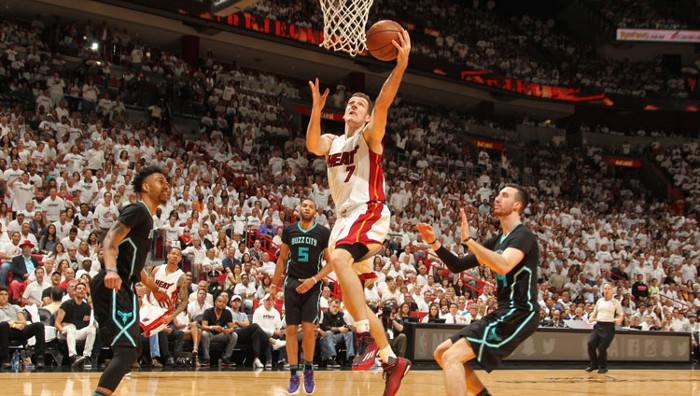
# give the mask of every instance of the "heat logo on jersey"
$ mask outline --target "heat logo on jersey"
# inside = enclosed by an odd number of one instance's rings
[[[160,287],[161,287],[165,289],[169,289],[174,283],[170,283],[157,279],[155,279],[154,282]]]
[[[354,157],[358,150],[360,146],[356,146],[352,151],[347,151],[331,154],[328,155],[327,162],[327,167],[333,167],[345,165],[349,165],[354,163]]]

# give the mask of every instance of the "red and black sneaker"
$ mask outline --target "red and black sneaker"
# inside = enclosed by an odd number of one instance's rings
[[[383,375],[385,380],[385,385],[384,396],[393,396],[397,394],[401,384],[403,377],[407,375],[411,368],[411,362],[407,359],[401,357],[391,358],[388,363],[381,363],[384,371]]]
[[[357,334],[355,345],[356,349],[356,355],[352,363],[352,370],[357,371],[368,370],[374,365],[375,359],[378,353],[378,348],[376,343],[370,332]]]

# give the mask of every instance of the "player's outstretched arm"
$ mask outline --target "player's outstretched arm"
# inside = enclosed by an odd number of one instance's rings
[[[410,37],[407,31],[403,30],[398,36],[398,40],[395,40],[391,43],[397,48],[398,52],[397,62],[392,72],[385,82],[376,100],[371,119],[365,135],[365,138],[373,151],[377,152],[385,133],[388,111],[397,94],[399,88],[408,63],[411,47]]]
[[[468,269],[479,266],[479,262],[474,254],[468,254],[461,258],[458,257],[454,254],[443,247],[440,241],[437,240],[432,226],[426,223],[418,223],[416,227],[424,241],[431,247],[446,266],[452,273],[459,273]]]
[[[329,153],[330,148],[330,144],[332,140],[329,135],[321,135],[321,115],[330,90],[326,88],[322,95],[320,91],[320,83],[317,77],[314,81],[309,81],[309,85],[311,90],[313,101],[312,109],[309,123],[307,127],[306,146],[308,151],[319,156],[323,156]]]

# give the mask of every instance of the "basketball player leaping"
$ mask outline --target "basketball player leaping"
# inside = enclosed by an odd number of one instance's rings
[[[313,107],[307,131],[306,144],[309,151],[326,159],[330,189],[337,211],[337,219],[330,236],[331,255],[330,259],[343,291],[343,300],[357,327],[357,353],[353,364],[354,368],[369,368],[373,363],[376,351],[372,335],[379,346],[379,353],[386,376],[385,395],[395,395],[400,387],[401,381],[411,368],[410,361],[396,356],[389,345],[382,324],[366,304],[361,283],[357,275],[372,272],[368,259],[379,251],[389,231],[390,212],[385,203],[383,172],[381,163],[383,150],[382,142],[385,132],[388,110],[395,97],[406,69],[411,48],[410,37],[404,29],[393,42],[398,51],[397,63],[378,95],[374,109],[368,96],[362,93],[354,93],[347,103],[344,115],[345,131],[343,135],[321,134],[321,113],[329,93],[328,88],[321,94],[319,80],[309,82],[313,98]]]
[[[144,268],[145,263],[151,243],[153,224],[152,216],[158,205],[167,203],[170,193],[170,188],[162,171],[154,167],[145,167],[138,173],[133,182],[133,191],[141,196],[141,201],[126,206],[106,235],[104,242],[104,262],[102,271],[94,278],[91,284],[95,316],[99,325],[101,337],[105,345],[112,347],[113,357],[100,378],[94,396],[108,396],[112,394],[135,360],[140,342],[139,312],[134,285],[140,281],[152,292],[159,303],[168,305],[170,301],[169,296],[160,289],[150,278]]]

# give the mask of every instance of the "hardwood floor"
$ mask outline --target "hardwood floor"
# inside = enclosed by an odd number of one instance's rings
[[[478,370],[480,377],[494,395],[528,396],[533,395],[609,395],[622,396],[655,395],[659,394],[700,396],[700,371],[690,369],[662,370],[612,370],[603,375],[586,373],[582,370],[523,370],[497,370],[490,374]],[[183,395],[202,396],[231,395],[286,395],[289,373],[284,371],[256,371],[237,369],[222,371],[153,371],[135,372],[124,379],[114,394],[120,396],[149,395]],[[60,373],[29,372],[25,373],[0,373],[0,389],[4,395],[36,395],[45,396],[56,395],[67,396],[92,394],[101,372],[72,372]],[[316,395],[331,395],[336,396],[355,395],[362,396],[382,394],[384,386],[381,371],[362,372],[318,370],[316,374]],[[404,379],[399,396],[444,395],[444,379],[441,371],[427,370],[414,370]]]

